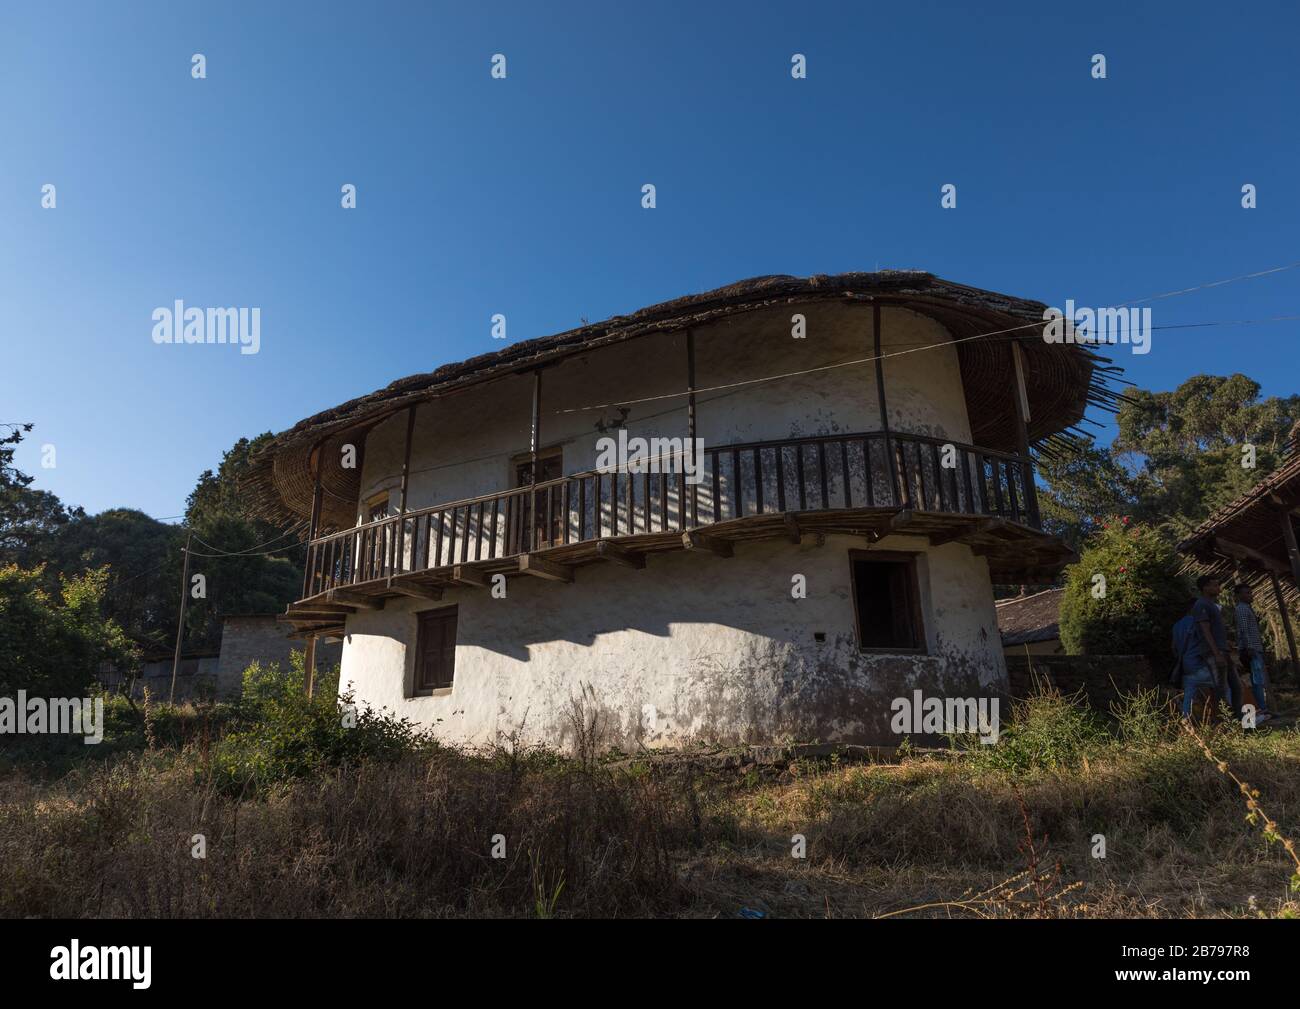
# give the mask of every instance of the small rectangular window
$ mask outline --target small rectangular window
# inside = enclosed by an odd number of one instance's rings
[[[389,508],[389,492],[385,491],[370,498],[366,503],[365,516],[364,521],[368,523],[377,521],[387,517]]]
[[[452,687],[454,674],[457,622],[457,606],[451,606],[421,612],[417,616],[418,626],[414,678],[414,692],[416,696],[430,694],[434,691]]]
[[[851,551],[850,555],[856,628],[859,646],[863,651],[925,652],[925,640],[915,555],[893,552]]]

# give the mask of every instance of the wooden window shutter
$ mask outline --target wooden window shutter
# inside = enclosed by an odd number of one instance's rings
[[[423,612],[418,615],[418,627],[414,683],[416,695],[452,686],[454,675],[457,615],[457,606],[451,606]]]

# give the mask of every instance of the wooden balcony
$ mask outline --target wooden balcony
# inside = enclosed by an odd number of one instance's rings
[[[1041,531],[1028,459],[923,436],[874,432],[785,439],[705,449],[697,482],[680,472],[585,472],[533,485],[407,512],[317,538],[309,546],[303,598],[283,617],[304,634],[337,633],[346,614],[360,608],[382,608],[384,599],[404,595],[437,599],[448,586],[490,587],[493,574],[530,575],[558,581],[573,581],[575,567],[604,561],[641,569],[648,554],[689,548],[729,556],[736,541],[848,533],[873,540],[892,533],[926,536],[932,545],[963,541],[988,559],[995,581],[1011,582],[1050,578],[1073,556],[1059,540]]]

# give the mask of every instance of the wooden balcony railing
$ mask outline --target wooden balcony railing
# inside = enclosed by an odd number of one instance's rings
[[[877,432],[786,439],[705,449],[699,482],[690,483],[684,473],[616,472],[589,471],[533,485],[406,512],[318,538],[309,545],[304,596],[393,576],[513,556],[547,548],[608,538],[674,532],[758,515],[861,508],[900,508],[1006,518],[1039,529],[1035,497],[1025,491],[1033,478],[1030,462],[1016,456],[923,436]]]

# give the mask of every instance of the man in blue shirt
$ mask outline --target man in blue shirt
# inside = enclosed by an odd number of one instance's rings
[[[1192,707],[1198,693],[1202,690],[1207,690],[1217,698],[1218,692],[1213,676],[1206,668],[1200,634],[1192,614],[1197,599],[1191,599],[1188,604],[1188,612],[1173,625],[1172,636],[1172,649],[1176,662],[1170,678],[1172,683],[1181,685],[1183,689],[1182,710],[1183,715],[1190,718]]]
[[[1220,700],[1227,700],[1239,718],[1240,689],[1233,690],[1235,671],[1231,666],[1235,656],[1228,647],[1227,635],[1221,612],[1215,600],[1221,589],[1219,580],[1211,575],[1203,575],[1196,582],[1200,596],[1193,605],[1191,615],[1197,630],[1192,636],[1196,646],[1196,653],[1191,655],[1191,648],[1182,658],[1184,673],[1183,679],[1184,693],[1182,708],[1183,716],[1190,717],[1192,704],[1197,693],[1203,689],[1210,689]]]

